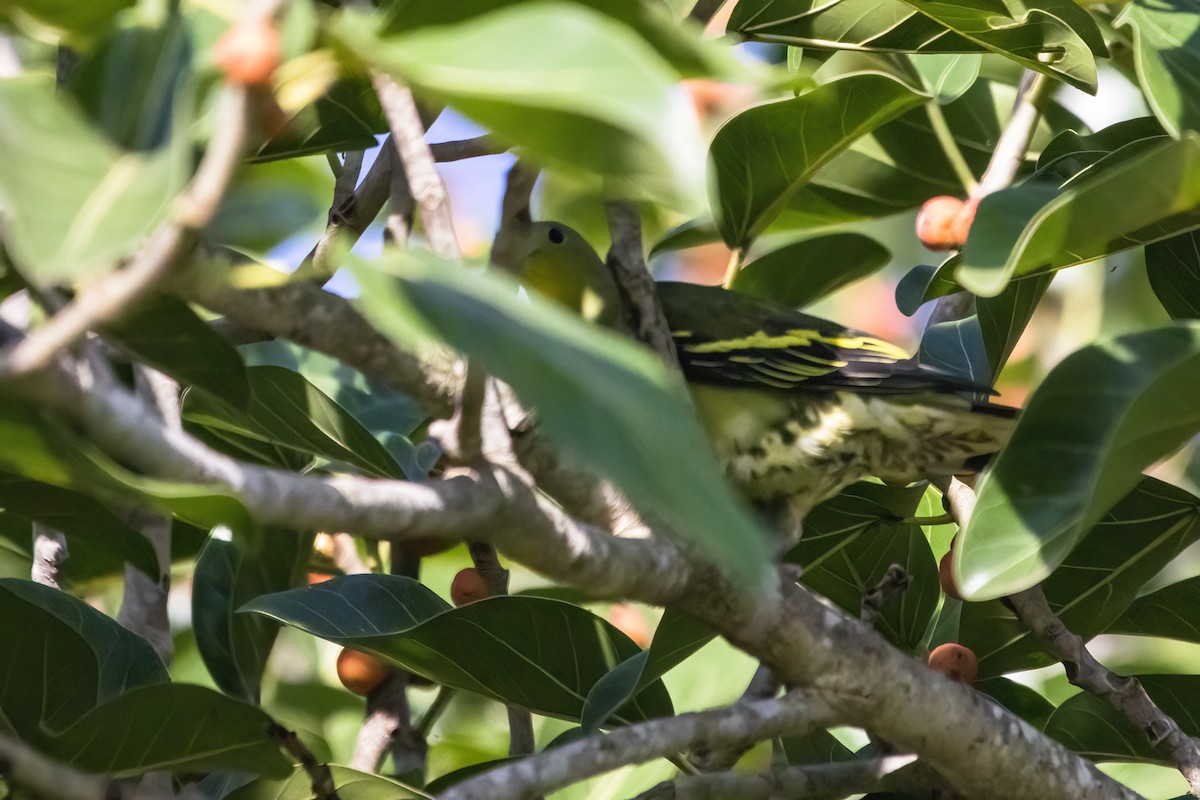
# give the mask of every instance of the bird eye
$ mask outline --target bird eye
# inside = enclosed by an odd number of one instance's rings
[[[565,239],[565,233],[559,228],[555,227],[551,227],[548,232],[548,237],[551,242],[555,244],[561,244]]]

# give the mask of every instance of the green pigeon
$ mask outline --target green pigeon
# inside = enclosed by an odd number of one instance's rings
[[[764,505],[783,503],[796,520],[858,479],[873,475],[895,486],[923,479],[973,473],[1006,442],[1015,424],[1016,409],[976,399],[992,391],[965,378],[919,363],[894,344],[778,304],[718,287],[659,281],[657,291],[694,404],[717,457],[732,482],[751,500]],[[525,286],[604,326],[625,328],[618,289],[608,267],[577,231],[556,222],[533,222],[520,278]]]

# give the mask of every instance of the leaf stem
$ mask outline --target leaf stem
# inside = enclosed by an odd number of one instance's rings
[[[734,248],[731,252],[730,258],[727,266],[722,286],[727,289],[731,289],[736,276],[742,265],[742,261],[744,256],[744,250],[741,248]]]
[[[977,190],[978,184],[950,128],[939,104],[935,101],[931,101],[925,104],[926,111],[933,131],[947,159],[967,194],[974,195]]]

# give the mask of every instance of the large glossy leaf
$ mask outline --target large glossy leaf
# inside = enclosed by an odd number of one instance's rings
[[[1002,677],[995,677],[978,681],[973,684],[973,688],[993,699],[999,704],[1040,730],[1055,711],[1055,706],[1036,691],[1024,685]]]
[[[0,650],[0,673],[6,676],[0,687],[0,725],[6,725],[27,741],[40,746],[56,731],[66,728],[95,707],[120,696],[133,688],[168,681],[166,670],[148,643],[79,599],[58,590],[24,580],[0,579],[0,638],[5,644]]]
[[[760,256],[744,266],[737,274],[732,287],[737,291],[795,307],[801,307],[883,267],[891,258],[889,251],[873,239],[854,233],[837,233],[793,242]]]
[[[280,366],[299,373],[320,390],[349,412],[385,446],[410,480],[424,477],[432,466],[437,454],[424,445],[419,451],[407,437],[425,418],[425,414],[413,400],[367,377],[340,361],[324,354],[283,340],[241,346],[243,356],[249,366]]]
[[[938,323],[925,330],[918,351],[918,360],[922,363],[962,377],[981,385],[990,385],[991,373],[985,341],[978,315],[971,315],[962,319]]]
[[[804,521],[804,534],[799,544],[788,553],[787,560],[805,567],[801,581],[854,615],[859,613],[864,595],[879,584],[890,565],[899,564],[910,578],[909,586],[901,593],[888,599],[876,620],[876,626],[888,639],[902,648],[913,649],[919,644],[938,603],[937,565],[921,526],[902,520],[912,516],[924,493],[924,486],[907,489],[895,489],[875,483],[859,482],[813,510]]]
[[[976,305],[978,321],[990,371],[989,380],[985,381],[988,385],[993,384],[1021,336],[1052,279],[1054,274],[1045,274],[1012,283],[998,296],[978,299]]]
[[[362,772],[347,767],[330,764],[329,769],[340,800],[392,800],[412,798],[427,798],[429,793],[418,791],[389,777]],[[257,778],[223,796],[220,800],[309,800],[312,796],[312,781],[302,767],[298,767],[286,779]]]
[[[1200,129],[1200,102],[1196,90],[1196,78],[1200,67],[1200,4],[1194,0],[1136,0],[1127,5],[1114,24],[1127,25],[1133,29],[1134,61],[1140,86],[1152,111],[1167,130],[1178,137],[1185,131]]]
[[[540,428],[581,461],[615,482],[637,506],[666,519],[679,534],[700,543],[718,563],[733,572],[756,581],[762,578],[767,552],[765,537],[721,476],[698,424],[684,397],[681,381],[645,348],[588,324],[548,302],[518,297],[516,287],[504,277],[416,259],[416,253],[357,267],[365,313],[385,333],[410,342],[421,319],[437,334],[513,387],[524,402],[538,409]]]
[[[157,557],[147,538],[98,501],[84,494],[37,482],[0,474],[0,507],[6,512],[48,524],[66,535],[70,559],[64,573],[74,580],[81,580],[121,571],[126,561],[155,579],[159,572]],[[30,536],[27,528],[23,536]]]
[[[1200,622],[1195,613],[1200,604],[1200,578],[1191,578],[1167,586],[1135,600],[1117,620],[1106,631],[1110,633],[1161,637],[1196,643],[1200,643]]]
[[[571,0],[576,3],[630,27],[684,76],[693,77],[725,72],[730,69],[726,49],[702,38],[699,26],[689,19],[678,20],[660,3],[647,3],[640,0]],[[448,4],[441,0],[397,0],[391,3],[383,27],[389,35],[422,27],[456,24],[514,4],[513,0],[461,0]]]
[[[1105,157],[1085,173],[1062,184],[1052,181],[1033,181],[988,195],[981,202],[956,274],[959,283],[983,297],[998,294],[1010,280],[1089,261],[1120,250],[1174,236],[1200,226],[1200,136],[1188,133],[1183,139],[1147,145],[1139,144]]]
[[[245,407],[249,397],[250,389],[244,365],[235,348],[199,317],[187,303],[171,295],[154,293],[142,300],[102,329],[104,335],[130,352],[140,360],[173,377],[185,385],[195,385],[214,393],[239,407]]]
[[[236,533],[228,539],[212,535],[199,555],[193,576],[192,601],[192,622],[197,645],[204,663],[217,686],[228,694],[251,703],[259,702],[262,675],[278,632],[278,623],[258,615],[236,613],[241,606],[260,595],[287,590],[296,584],[312,550],[312,535],[277,529]]]
[[[1097,761],[1128,761],[1154,763],[1175,766],[1169,757],[1152,746],[1144,733],[1103,699],[1087,692],[1082,692],[1065,701],[1052,715],[1045,728],[1046,733],[1085,757]],[[1142,675],[1137,676],[1151,698],[1164,712],[1178,723],[1184,732],[1192,736],[1200,735],[1200,718],[1196,711],[1200,706],[1200,675]]]
[[[925,98],[894,79],[875,73],[847,77],[818,87],[795,98],[759,105],[736,115],[717,132],[710,149],[714,172],[712,205],[721,235],[730,247],[745,248],[762,232],[822,165],[861,136],[923,102]]]
[[[1065,561],[1041,584],[1049,605],[1070,630],[1086,640],[1116,627],[1145,584],[1200,537],[1200,501],[1188,493],[1160,481],[1145,477],[1136,489],[1120,501],[1092,529]],[[986,677],[1047,665],[1053,661],[1030,632],[1003,603],[996,601],[963,604],[958,640],[976,652],[980,662],[980,675]]]
[[[583,732],[591,733],[601,727],[628,702],[668,671],[707,644],[715,635],[707,625],[687,615],[667,609],[659,623],[649,649],[636,654],[616,666],[594,684],[587,696],[580,719]]]
[[[324,229],[333,181],[325,161],[292,159],[249,165],[240,171],[227,191],[217,214],[205,231],[206,238],[212,242],[265,254],[288,238]]]
[[[978,54],[923,54],[912,56],[910,60],[923,79],[927,90],[937,103],[944,105],[952,102],[962,96],[973,85],[979,74],[982,56]]]
[[[28,14],[43,24],[78,34],[92,34],[103,28],[119,11],[134,4],[134,0],[95,0],[97,2],[79,3],[74,0],[12,0],[5,8],[6,13],[11,13],[10,9],[18,9]]]
[[[1065,0],[1037,0],[1033,2],[958,4],[943,2],[902,3],[895,0],[841,0],[831,3],[802,0],[787,3],[776,0],[740,0],[730,20],[728,29],[761,41],[775,41],[800,46],[891,52],[939,53],[996,52],[1025,66],[1060,78],[1083,90],[1094,91],[1096,82],[1095,55],[1106,55],[1105,43],[1095,23],[1085,11]]]
[[[243,609],[265,615],[325,639],[371,653],[440,683],[471,691],[542,714],[579,720],[588,691],[616,663],[642,651],[611,624],[577,606],[548,599],[524,596],[493,597],[454,610],[419,582],[394,575],[363,575],[340,578],[303,589],[259,597]],[[623,707],[616,719],[630,721],[672,713],[670,701],[661,683],[654,683]]]
[[[1175,319],[1200,319],[1200,234],[1194,231],[1147,245],[1145,249],[1145,263],[1148,277],[1153,291],[1168,313]]]
[[[274,456],[283,466],[292,466],[295,457],[306,461],[316,456],[336,465],[347,465],[368,475],[393,478],[403,477],[403,472],[385,447],[348,412],[296,372],[282,367],[260,366],[246,369],[252,398],[244,412],[207,393],[190,393],[185,400],[184,417],[190,423],[204,427],[216,437],[267,460]]]
[[[955,568],[964,597],[979,600],[1002,596],[1035,585],[1061,563],[1095,522],[1139,481],[1141,470],[1179,447],[1200,429],[1200,409],[1188,399],[1200,392],[1200,325],[1183,324],[1131,334],[1078,350],[1053,369],[1031,399],[1010,442],[979,483],[977,507],[955,551]]]
[[[368,78],[361,74],[336,80],[316,99],[304,105],[286,121],[280,131],[262,145],[255,157],[255,161],[268,161],[322,153],[373,148],[378,142],[375,135],[387,132],[387,124],[372,86]]]
[[[0,202],[6,222],[6,243],[15,261],[27,276],[40,283],[51,283],[115,268],[118,259],[129,256],[166,213],[188,174],[188,152],[177,145],[143,153],[121,150],[92,126],[67,96],[55,94],[53,79],[33,75],[0,81],[0,151],[5,153],[8,166],[0,172]]]
[[[161,26],[151,27],[138,21],[128,20],[103,39],[75,68],[68,86],[84,110],[114,144],[131,151],[148,151],[167,146],[178,114],[191,112],[190,88],[192,45],[186,23],[178,13],[168,13]]]
[[[280,778],[290,773],[292,766],[273,733],[276,723],[262,710],[200,686],[167,683],[132,690],[90,712],[52,739],[47,749],[82,770],[124,777],[162,770],[243,770]]]
[[[425,28],[393,36],[376,36],[372,19],[346,14],[331,29],[349,51],[398,77],[422,93],[445,102],[493,132],[498,139],[521,148],[530,158],[566,171],[601,180],[606,189],[634,198],[687,199],[699,191],[700,143],[691,110],[671,100],[674,70],[629,28],[600,13],[575,4],[537,5],[520,4],[453,26]]]

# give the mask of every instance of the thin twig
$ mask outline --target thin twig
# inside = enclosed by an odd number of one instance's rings
[[[229,86],[224,89],[214,136],[189,186],[177,200],[169,220],[160,226],[126,267],[103,278],[81,292],[72,302],[0,359],[0,376],[18,376],[44,368],[63,350],[96,326],[117,316],[137,300],[157,282],[197,244],[200,231],[214,215],[241,159],[248,137],[250,109],[249,95],[245,87]]]
[[[341,251],[335,243],[344,243],[347,248],[354,244],[378,215],[388,198],[391,190],[392,173],[395,157],[390,135],[384,141],[371,168],[352,194],[330,209],[328,226],[320,239],[299,265],[294,274],[296,279],[325,281],[335,273],[337,265],[329,260]]]
[[[651,347],[670,368],[678,369],[678,362],[674,343],[653,281],[645,262],[642,243],[641,217],[635,204],[624,201],[607,202],[608,223],[612,241],[607,263],[614,276],[623,306],[628,327],[634,337]]]
[[[726,268],[722,284],[725,289],[731,289],[742,264],[743,259],[745,254],[743,248],[734,248],[731,252]]]
[[[698,0],[689,12],[689,17],[694,20],[703,24],[707,24],[721,7],[725,4],[726,0]]]
[[[129,509],[125,515],[131,527],[138,531],[149,541],[156,555],[158,575],[149,575],[127,562],[124,571],[125,589],[117,618],[119,623],[148,641],[165,664],[169,664],[173,654],[173,641],[167,607],[170,584],[172,518],[168,515],[156,514],[140,509]],[[181,410],[178,384],[167,376],[141,364],[134,364],[135,389],[165,426],[181,428]]]
[[[794,691],[781,698],[628,725],[606,734],[597,734],[502,766],[461,782],[445,792],[440,800],[500,800],[548,793],[584,779],[628,765],[642,763],[671,754],[688,750],[703,740],[714,746],[731,746],[738,743],[758,741],[782,734],[798,734],[829,724],[834,716],[832,710],[818,697],[799,691]]]
[[[457,260],[461,254],[455,233],[449,202],[443,181],[436,171],[433,157],[425,140],[425,128],[410,90],[385,74],[377,71],[372,73],[372,80],[392,133],[392,141],[407,176],[410,188],[420,213],[425,232],[431,247],[437,254],[446,259]]]
[[[294,732],[273,722],[268,731],[269,735],[301,765],[309,779],[316,800],[339,800],[337,789],[328,766],[317,760],[315,756]]]
[[[933,131],[947,159],[965,191],[969,195],[973,195],[976,191],[978,184],[946,120],[939,103],[935,99],[925,103],[927,114]]]
[[[31,574],[31,581],[56,589],[62,588],[63,578],[62,571],[69,558],[68,545],[64,534],[51,526],[35,520],[32,527],[33,546]]]
[[[916,755],[905,754],[818,765],[779,767],[763,773],[722,773],[687,776],[660,784],[637,796],[634,800],[761,800],[841,797],[870,791],[880,779],[915,761]]]
[[[700,773],[709,773],[731,769],[750,748],[754,743],[744,743],[736,747],[713,748],[705,743],[693,749],[689,756],[689,761]],[[737,703],[744,704],[773,698],[778,694],[782,684],[770,668],[761,663]]]
[[[345,152],[344,159],[336,176],[328,222],[332,224],[335,212],[349,198],[353,196],[359,179],[365,154],[363,150]]]
[[[495,141],[492,137],[484,135],[475,138],[435,143],[429,145],[430,150],[434,161],[441,163],[499,154],[507,152],[508,148]]]
[[[1007,187],[1011,184],[1024,160],[1041,114],[1040,107],[1055,84],[1046,75],[1027,69],[1022,75],[1012,113],[1002,132],[985,173],[972,195],[976,197],[981,197]]]

